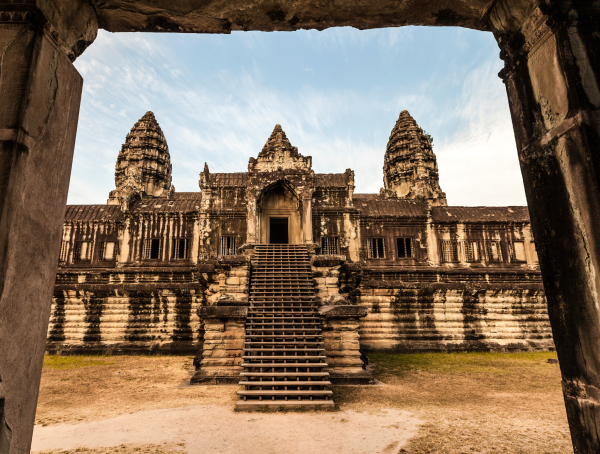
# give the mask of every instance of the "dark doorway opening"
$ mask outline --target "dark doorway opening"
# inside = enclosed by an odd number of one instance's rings
[[[150,259],[159,259],[160,257],[160,252],[161,240],[159,239],[152,239],[151,242]]]
[[[270,244],[288,244],[288,218],[284,218],[270,217]]]

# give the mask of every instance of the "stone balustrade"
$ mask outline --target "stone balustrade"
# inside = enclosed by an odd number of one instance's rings
[[[228,301],[223,301],[216,306],[200,307],[197,314],[204,323],[204,342],[194,361],[196,372],[191,380],[191,384],[220,384],[237,383],[242,369],[241,365],[244,345],[245,329],[245,324],[248,313],[247,303],[243,303]]]
[[[368,315],[368,310],[366,306],[354,305],[337,305],[335,306],[322,306],[319,310],[323,326],[323,336],[326,356],[329,367],[325,370],[329,371],[331,384],[369,384],[373,382],[371,375],[366,369],[366,361],[360,350],[359,319]]]

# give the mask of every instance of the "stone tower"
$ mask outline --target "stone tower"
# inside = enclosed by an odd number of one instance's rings
[[[384,194],[388,197],[396,197],[404,199],[424,199],[430,202],[434,206],[447,206],[446,195],[440,188],[437,161],[430,142],[416,122],[411,116],[408,111],[404,110],[400,114],[399,118],[392,131],[388,142],[384,160]]]
[[[171,187],[171,173],[172,169],[168,147],[165,137],[153,113],[148,111],[132,128],[120,150],[116,163],[115,178],[116,189],[110,193],[108,204],[122,204],[138,196],[143,197],[163,197],[167,196]]]
[[[297,147],[292,146],[281,126],[278,123],[256,159],[250,157],[248,171],[250,172],[254,171],[263,172],[271,172],[281,170],[310,170],[312,165],[312,156],[305,157],[299,153]]]

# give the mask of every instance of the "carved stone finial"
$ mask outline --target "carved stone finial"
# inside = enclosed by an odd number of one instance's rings
[[[447,206],[446,194],[441,190],[439,183],[439,176],[436,157],[433,152],[430,140],[423,132],[407,110],[403,110],[391,133],[387,146],[384,161],[384,181],[385,191],[382,189],[382,195],[388,196],[394,193],[398,198],[411,199],[426,199],[436,206]]]
[[[199,185],[201,189],[205,189],[209,187],[210,185],[210,173],[209,168],[207,163],[205,162],[203,171],[200,174],[200,178]]]
[[[277,124],[258,156],[257,159],[250,158],[248,170],[250,171],[267,172],[293,170],[310,170],[312,165],[312,158],[301,155],[296,147],[292,146],[281,126]]]
[[[260,156],[270,155],[278,152],[285,151],[290,151],[294,155],[298,155],[298,151],[297,148],[292,146],[281,126],[282,125],[277,124],[274,129],[263,148],[259,155]]]

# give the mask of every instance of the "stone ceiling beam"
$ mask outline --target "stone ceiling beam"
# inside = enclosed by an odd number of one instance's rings
[[[360,29],[367,29],[413,25],[436,26],[456,26],[480,30],[489,31],[487,15],[495,0],[441,0],[425,1],[403,0],[374,0],[357,2],[353,0],[306,0],[302,1],[286,0],[186,0],[179,1],[164,0],[92,0],[98,16],[100,27],[110,32],[135,32],[228,33],[235,30],[288,31],[303,29],[323,30],[332,27],[348,26]]]

